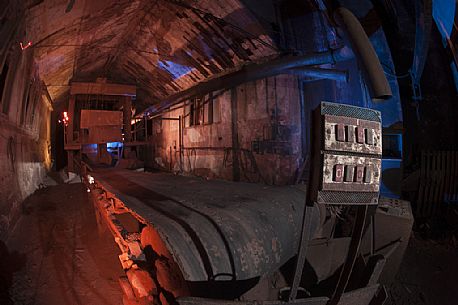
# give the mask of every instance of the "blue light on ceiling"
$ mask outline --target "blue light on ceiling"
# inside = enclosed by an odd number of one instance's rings
[[[162,60],[158,62],[159,67],[173,75],[174,79],[175,80],[192,71],[192,67],[181,65],[177,63],[170,61],[162,61]]]

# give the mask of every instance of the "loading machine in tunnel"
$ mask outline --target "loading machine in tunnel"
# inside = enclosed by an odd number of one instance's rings
[[[129,167],[138,161],[135,154],[137,149],[131,149],[146,144],[148,135],[146,131],[146,119],[142,120],[142,128],[132,128],[138,125],[132,125],[132,99],[136,97],[136,87],[131,85],[107,83],[105,79],[101,78],[92,83],[73,82],[70,87],[70,96],[68,104],[68,111],[64,113],[64,148],[67,152],[68,172],[80,172],[81,162],[88,164],[104,164],[110,166],[115,164],[120,166]]]
[[[271,187],[237,182],[207,181],[186,177],[153,174],[108,168],[91,171],[82,163],[82,175],[95,208],[100,230],[110,229],[121,251],[119,259],[127,275],[119,280],[123,293],[124,304],[359,304],[383,304],[387,296],[384,285],[389,284],[398,268],[408,241],[413,221],[409,203],[401,200],[379,197],[381,169],[381,115],[378,111],[352,106],[323,102],[315,112],[312,130],[313,145],[310,163],[308,192],[290,187]]]

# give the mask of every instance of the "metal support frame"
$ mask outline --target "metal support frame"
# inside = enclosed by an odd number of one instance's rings
[[[348,252],[347,257],[342,269],[336,288],[328,304],[329,305],[337,305],[339,302],[348,284],[356,259],[359,249],[366,221],[366,217],[368,208],[368,205],[362,205],[358,206],[357,213],[352,234],[352,236]]]
[[[300,244],[298,256],[296,266],[294,277],[289,297],[289,302],[296,300],[298,290],[299,286],[301,280],[306,258],[306,253],[309,242],[312,236],[311,224],[312,222],[312,214],[309,206],[306,206],[304,210],[304,218],[302,227],[302,231]]]

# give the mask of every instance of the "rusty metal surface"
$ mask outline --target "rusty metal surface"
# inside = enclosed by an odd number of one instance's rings
[[[374,154],[378,155],[382,154],[381,129],[381,123],[379,122],[371,121],[348,117],[343,117],[328,115],[324,115],[325,128],[324,147],[325,150],[341,151],[352,151],[365,154]],[[339,127],[342,127],[344,134],[344,139],[341,140],[337,138],[337,131]],[[360,143],[357,138],[357,132],[360,127],[364,138]]]
[[[80,128],[89,128],[97,126],[103,126],[116,125],[121,127],[123,123],[123,113],[120,111],[95,110],[87,110],[81,110],[81,115]]]
[[[294,187],[268,187],[263,185],[217,181],[209,181],[205,182],[198,178],[184,177],[161,173],[142,173],[123,170],[100,170],[92,174],[95,180],[120,200],[130,209],[155,227],[179,266],[185,279],[189,281],[203,281],[212,280],[221,281],[234,279],[241,280],[253,278],[267,274],[277,269],[297,253],[305,197],[305,193]],[[313,217],[312,232],[318,226],[319,216],[318,208],[312,208]]]

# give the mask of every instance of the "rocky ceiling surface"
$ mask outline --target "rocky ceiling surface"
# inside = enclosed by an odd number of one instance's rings
[[[236,70],[247,63],[276,55],[278,51],[267,31],[246,7],[238,0],[169,1],[165,0],[42,0],[30,5],[26,12],[26,25],[24,41],[31,41],[41,77],[44,81],[53,100],[58,100],[67,95],[70,81],[93,81],[98,77],[107,77],[109,81],[137,85],[139,94],[148,103],[154,103],[166,97],[216,76]]]

